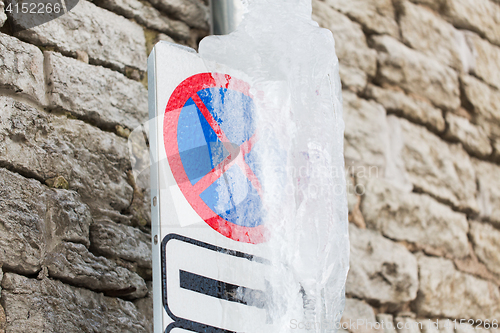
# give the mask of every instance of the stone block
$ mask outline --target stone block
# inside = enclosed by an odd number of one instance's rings
[[[386,153],[388,144],[388,127],[386,121],[386,113],[384,108],[378,103],[361,99],[351,92],[343,91],[343,103],[345,127],[345,139],[344,146],[345,150],[344,154],[346,159],[352,161],[357,165],[374,166],[384,168],[386,163]]]
[[[392,155],[399,156],[403,162],[406,175],[417,191],[427,193],[441,201],[453,206],[458,210],[466,212],[478,212],[475,196],[477,191],[476,186],[475,172],[469,156],[459,144],[449,144],[444,141],[421,126],[413,124],[406,120],[389,115],[388,120],[391,136],[391,142],[401,142],[400,151],[392,151]]]
[[[202,1],[196,0],[149,0],[155,7],[170,14],[176,18],[183,21],[192,27],[205,30],[208,30],[209,26],[209,8]]]
[[[28,179],[0,167],[0,181],[2,185],[0,192],[0,222],[3,227],[0,231],[0,261],[4,267],[12,271],[24,274],[33,274],[39,271],[45,254],[62,241],[77,242],[89,246],[89,226],[92,220],[88,206],[82,203],[79,195],[75,192],[62,189],[51,189],[32,179]]]
[[[374,47],[379,51],[378,56],[378,64],[379,66],[377,80],[381,85],[387,84],[392,85],[397,85],[407,92],[416,94],[426,98],[438,107],[450,110],[456,110],[460,105],[460,98],[458,77],[455,71],[436,60],[421,53],[411,49],[390,36],[374,36],[371,40]]]
[[[92,63],[101,64],[112,67],[124,72],[126,66],[144,71],[147,71],[147,64],[146,43],[143,28],[137,24],[123,17],[96,6],[85,0],[80,0],[73,10],[57,19],[30,29],[20,31],[16,33],[17,37],[35,45],[55,48],[63,54],[70,54],[76,58],[77,50],[87,53]]]
[[[86,204],[82,203],[80,195],[76,192],[63,189],[46,189],[46,208],[45,219],[46,225],[50,231],[50,240],[46,238],[47,244],[47,251],[50,251],[62,241],[84,244],[87,248],[90,244],[89,239],[89,227],[93,221],[89,208]]]
[[[457,70],[461,70],[463,66],[460,53],[461,44],[463,37],[459,31],[446,21],[440,18],[438,14],[422,6],[415,5],[407,1],[401,1],[402,13],[400,17],[400,23],[402,38],[404,43],[432,58],[437,59],[443,63]]]
[[[477,177],[479,192],[477,197],[480,215],[482,219],[488,220],[500,227],[500,166],[492,163],[477,160],[473,159],[472,161]]]
[[[134,304],[139,312],[144,315],[147,321],[148,325],[149,332],[153,332],[153,322],[154,318],[153,307],[153,288],[152,283],[153,282],[149,281],[146,283],[148,288],[148,293],[146,297],[138,299],[134,301]]]
[[[392,113],[416,123],[423,125],[435,132],[439,133],[444,131],[446,126],[444,118],[441,110],[434,107],[424,99],[417,96],[407,95],[401,90],[395,88],[384,89],[370,84],[365,91],[368,97],[373,99],[384,107],[388,113]]]
[[[147,90],[141,83],[127,78],[122,74],[100,66],[89,65],[75,59],[65,57],[58,53],[52,52],[45,52],[49,101],[49,107],[67,112],[76,117],[87,121],[107,129],[114,130],[117,125],[124,126],[132,130],[148,120]]]
[[[363,183],[357,184],[355,182],[354,175],[348,175],[346,178],[347,200],[348,206],[348,218],[349,222],[354,223],[357,227],[362,229],[367,228],[362,214],[360,210],[361,197],[365,191]]]
[[[16,38],[0,33],[0,62],[1,66],[0,77],[0,88],[6,89],[14,93],[25,96],[42,105],[46,105],[45,88],[45,84],[43,68],[43,53],[35,46],[22,42]],[[3,13],[3,9],[0,13]]]
[[[146,319],[136,308],[133,303],[119,298],[112,298],[88,290],[66,285],[59,281],[46,278],[41,280],[33,279],[11,273],[5,273],[2,283],[3,292],[0,301],[6,312],[6,332],[13,333],[58,332],[76,333],[87,332],[115,332],[132,333],[143,332],[151,333]]]
[[[6,170],[0,167],[0,183],[2,184],[0,190],[0,244],[0,261],[4,269],[7,269],[24,274],[33,274],[41,269],[41,264],[46,248],[45,240],[46,232],[45,216],[46,210],[44,198],[45,192],[44,186],[37,181],[32,179],[27,179],[19,175]]]
[[[420,325],[414,318],[408,317],[396,317],[395,320],[396,326],[395,324],[398,333],[419,333],[421,332]]]
[[[380,331],[384,333],[396,333],[396,328],[395,328],[393,315],[384,313],[380,313],[376,315],[377,321],[380,325],[381,329]]]
[[[456,270],[453,262],[442,258],[435,258],[419,255],[418,258],[420,282],[418,296],[414,304],[417,314],[421,316],[435,318],[433,317],[486,319],[499,318],[500,314],[500,292],[497,286],[492,283],[462,272]]]
[[[4,11],[4,2],[1,0],[0,1],[0,26],[1,28],[7,19],[7,17]]]
[[[500,138],[500,110],[497,105],[500,105],[500,90],[491,87],[474,77],[465,75],[461,77],[461,82],[465,98],[472,107],[474,112],[473,117],[473,122],[482,128],[488,135],[492,139],[496,139]]]
[[[483,36],[493,43],[500,46],[500,4],[487,0],[441,0],[441,9],[448,21],[458,28],[469,30],[476,32]]]
[[[346,293],[358,298],[392,304],[410,301],[416,298],[418,286],[418,277],[417,262],[415,258],[403,245],[397,244],[385,238],[375,231],[367,229],[359,229],[351,224],[349,228],[350,240],[350,269],[346,284]]]
[[[140,24],[152,29],[186,41],[190,37],[190,33],[188,25],[182,21],[174,20],[163,14],[153,7],[148,3],[137,0],[92,0],[99,6],[134,20]]]
[[[412,2],[416,4],[420,4],[425,6],[435,11],[440,11],[441,7],[442,7],[445,0],[411,0]]]
[[[393,240],[411,242],[420,247],[441,255],[447,255],[459,258],[466,256],[469,252],[467,232],[468,232],[468,224],[466,215],[452,210],[447,206],[436,201],[427,195],[405,192],[401,190],[382,179],[373,179],[368,182],[362,202],[361,210],[368,226],[379,231],[385,236]]]
[[[493,149],[487,134],[481,127],[476,126],[469,122],[469,120],[463,117],[458,116],[452,113],[446,113],[447,130],[445,136],[448,140],[461,142],[464,148],[464,149],[472,155],[482,158],[487,158],[493,153]]]
[[[7,97],[0,97],[0,107],[2,111],[0,115],[0,164],[19,171],[43,182],[55,177],[61,176],[68,181],[68,188],[79,193],[83,202],[89,206],[94,220],[107,219],[112,219],[126,223],[130,220],[130,216],[122,214],[129,206],[132,200],[133,190],[128,182],[127,173],[131,166],[126,140],[111,133],[102,131],[81,121],[50,115]]]
[[[347,66],[343,65],[340,65],[339,70],[340,77],[342,86],[344,89],[348,89],[356,93],[360,93],[364,90],[366,86],[368,81],[368,77],[366,73],[357,68]]]
[[[396,37],[399,35],[399,30],[395,18],[395,10],[391,0],[354,0],[350,1],[336,0],[326,0],[326,3],[349,17],[363,26],[365,30],[371,33],[382,34],[387,34]]]
[[[493,159],[494,159],[496,163],[500,163],[500,138],[493,140],[493,146],[494,150],[493,155]]]
[[[101,221],[93,224],[90,228],[90,237],[93,251],[111,258],[119,258],[130,261],[135,262],[141,267],[151,268],[152,264],[151,236],[144,233],[138,229],[130,226],[122,225],[113,222]]]
[[[364,33],[360,25],[351,21],[344,15],[338,12],[324,2],[317,1],[313,1],[313,19],[318,22],[320,26],[331,31],[335,39],[336,53],[339,59],[340,67],[346,67],[356,71],[360,71],[365,74],[365,82],[363,86],[366,86],[366,78],[375,76],[377,63],[377,56],[376,52],[368,47]],[[344,85],[350,85],[351,80],[345,77],[345,72],[342,76]]]
[[[473,243],[474,251],[477,256],[496,277],[500,279],[500,231],[489,224],[472,221],[471,224],[470,235]]]
[[[374,311],[372,307],[366,303],[360,300],[350,298],[346,298],[345,303],[345,307],[341,321],[341,327],[346,328],[349,332],[354,333],[374,333],[377,331],[370,327],[368,323],[375,323],[376,320]]]
[[[44,265],[48,268],[49,276],[60,280],[66,283],[86,288],[98,292],[102,292],[109,296],[120,296],[134,299],[143,297],[147,295],[148,290],[144,280],[138,275],[104,257],[98,257],[89,252],[84,245],[67,242],[62,242],[49,253],[47,255],[44,261]]]
[[[491,44],[487,41],[472,33],[467,33],[466,36],[468,43],[471,47],[475,58],[474,65],[471,72],[483,80],[487,83],[499,89],[500,89],[500,47]],[[500,26],[500,9],[499,12],[499,24]]]

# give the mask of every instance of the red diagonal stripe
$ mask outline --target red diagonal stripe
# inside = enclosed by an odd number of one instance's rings
[[[200,111],[207,121],[209,125],[214,131],[219,139],[221,141],[228,151],[230,150],[230,142],[223,131],[220,127],[216,120],[213,117],[197,93],[196,93],[191,97]]]
[[[209,125],[214,131],[219,139],[230,154],[227,158],[196,183],[193,189],[195,193],[200,194],[224,174],[230,167],[236,163],[250,182],[256,189],[259,195],[262,196],[262,190],[260,182],[257,177],[246,162],[245,163],[244,157],[251,149],[256,140],[256,133],[240,146],[240,154],[237,156],[232,156],[234,155],[231,143],[221,128],[197,93],[195,93],[191,98],[207,121]]]

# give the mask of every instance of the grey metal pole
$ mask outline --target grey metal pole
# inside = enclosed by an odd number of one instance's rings
[[[228,34],[236,29],[236,28],[241,21],[243,13],[243,5],[241,0],[210,0],[211,16],[211,34],[216,35],[223,35]]]

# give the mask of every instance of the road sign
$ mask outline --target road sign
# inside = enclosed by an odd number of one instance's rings
[[[253,119],[254,103],[249,91],[249,85],[243,81],[221,73],[200,73],[187,78],[174,89],[166,108],[163,126],[164,140],[167,156],[174,177],[182,193],[199,216],[218,233],[237,241],[251,243],[261,243],[264,239],[264,228],[262,221],[261,185],[258,176],[257,164],[252,157],[252,148],[257,138],[255,126]]]
[[[151,168],[152,202],[153,272],[155,333],[166,332],[256,332],[273,331],[268,312],[270,302],[266,272],[269,264],[265,257],[266,231],[263,221],[264,206],[262,202],[261,175],[255,154],[258,149],[258,131],[253,114],[257,104],[250,85],[244,74],[216,64],[207,64],[193,50],[173,44],[160,42],[151,53],[148,63],[150,122],[149,143],[153,163]]]

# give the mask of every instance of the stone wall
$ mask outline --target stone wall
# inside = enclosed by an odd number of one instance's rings
[[[500,12],[500,0],[325,0],[313,2],[313,17],[321,26],[331,30],[336,40],[336,47],[341,66],[346,127],[345,156],[349,179],[348,193],[350,213],[351,266],[346,287],[347,300],[344,318],[345,328],[352,333],[373,333],[378,327],[347,325],[359,319],[373,323],[392,323],[399,333],[460,332],[473,331],[469,325],[445,325],[447,320],[500,320]],[[386,326],[381,330],[395,332]]]
[[[343,322],[350,333],[372,333],[377,329],[351,322],[424,323],[396,329],[400,333],[454,332],[453,328],[431,325],[423,319],[500,319],[500,2],[496,0],[313,0],[314,19],[334,33],[340,60],[346,125],[345,147],[350,215],[351,269],[346,287],[347,299]],[[127,138],[132,130],[147,119],[146,57],[157,40],[168,40],[195,47],[208,30],[207,3],[200,0],[81,0],[71,12],[49,23],[22,31],[0,11],[0,226],[1,332],[152,332],[149,194],[132,176]],[[458,326],[455,333],[472,332],[469,326]]]
[[[154,0],[148,2],[137,0],[81,0],[73,10],[57,19],[31,29],[19,31],[18,26],[24,24],[4,15],[4,3],[0,0],[0,182],[0,261],[1,265],[0,332],[152,332],[151,249],[149,192],[134,181],[127,141],[130,132],[148,119],[147,88],[146,83],[147,57],[153,45],[159,40],[173,41],[195,47],[208,30],[208,8],[206,3],[196,1]]]

